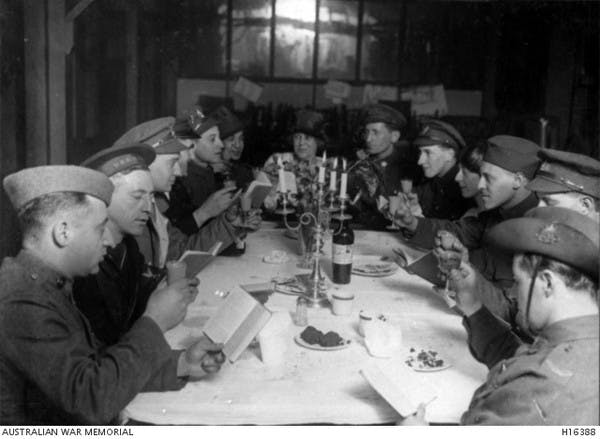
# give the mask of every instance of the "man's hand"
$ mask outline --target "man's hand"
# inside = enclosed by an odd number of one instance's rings
[[[394,224],[402,228],[407,229],[413,233],[416,229],[418,224],[418,220],[411,211],[411,208],[407,199],[406,199],[404,194],[399,194],[398,196],[401,200],[400,204],[395,210],[391,209],[390,213],[392,216],[392,220]]]
[[[199,228],[205,221],[211,218],[216,217],[230,207],[237,198],[241,192],[241,190],[234,194],[235,186],[218,190],[213,193],[209,197],[193,214]]]
[[[203,336],[192,345],[180,356],[178,366],[178,376],[186,376],[201,377],[208,374],[212,374],[218,372],[221,366],[225,361],[225,356],[222,351],[223,345],[213,343],[207,338]]]
[[[452,269],[449,274],[450,289],[456,292],[455,299],[458,307],[467,317],[479,310],[482,306],[478,291],[480,279],[481,275],[467,262],[462,262],[458,269]]]
[[[185,317],[187,310],[189,304],[194,301],[198,292],[197,287],[200,282],[196,279],[181,279],[168,286],[155,290],[151,295],[148,301],[144,315],[153,319],[164,332],[180,323]]]
[[[417,409],[415,413],[405,418],[402,418],[397,421],[396,425],[409,426],[418,426],[429,425],[425,419],[425,404],[420,404]]]
[[[451,270],[458,268],[461,264],[461,262],[468,262],[469,258],[468,250],[454,234],[445,230],[439,230],[434,239],[434,244],[433,253],[438,259],[440,271],[447,276]]]

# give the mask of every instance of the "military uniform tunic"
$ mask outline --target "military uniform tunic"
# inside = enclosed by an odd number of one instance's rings
[[[431,178],[424,178],[420,183],[416,185],[415,191],[418,196],[419,203],[422,209],[424,217],[454,220],[461,218],[466,211],[475,205],[473,199],[466,199],[462,196],[459,185],[454,179],[459,171],[459,165],[455,164],[445,175]]]
[[[509,219],[522,217],[529,210],[537,206],[539,200],[533,193],[510,209],[494,209],[482,212],[476,217],[467,217],[454,221],[425,218],[419,218],[418,226],[414,234],[406,234],[409,238],[409,242],[423,248],[431,249],[434,244],[434,238],[438,230],[447,230],[456,235],[469,250],[469,257],[470,261],[483,277],[478,285],[479,293],[483,303],[495,314],[506,320],[513,323],[516,312],[516,300],[509,292],[513,284],[512,263],[512,255],[497,250],[486,245],[483,241],[484,233],[495,225]]]
[[[94,335],[89,323],[74,304],[71,292],[71,282],[53,270],[28,251],[23,250],[14,258],[5,258],[0,268],[0,380],[0,424],[24,425],[39,424],[106,424],[114,421],[120,412],[140,391],[177,390],[186,383],[176,377],[177,362],[180,352],[171,350],[155,322],[145,317],[140,318],[118,342],[112,345],[104,345]]]
[[[469,332],[471,349],[476,358],[487,365],[490,369],[486,382],[476,390],[467,412],[462,416],[461,424],[513,425],[599,425],[599,316],[593,315],[566,319],[551,324],[540,333],[531,345],[521,344],[508,327],[483,308],[464,320]]]
[[[73,294],[77,305],[90,322],[95,334],[99,339],[108,344],[116,343],[133,325],[144,312],[149,298],[161,279],[164,273],[160,271],[155,272],[149,270],[133,236],[125,234],[123,240],[114,247],[110,248],[104,258],[100,263],[98,273],[75,279],[73,287]]]

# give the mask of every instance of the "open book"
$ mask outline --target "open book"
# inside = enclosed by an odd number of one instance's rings
[[[412,371],[408,368],[402,365],[394,371],[393,375],[388,371],[384,371],[374,364],[370,365],[360,370],[360,373],[365,379],[403,418],[414,414],[417,410],[418,405],[422,403],[427,404],[433,401],[436,398],[437,390],[424,379],[417,379]]]
[[[271,191],[272,185],[268,177],[264,172],[260,171],[257,175],[256,179],[250,183],[247,189],[241,197],[245,198],[250,201],[251,207],[255,209],[261,207],[265,199]]]
[[[405,269],[409,274],[415,274],[424,279],[439,287],[443,287],[445,283],[440,274],[438,266],[438,260],[432,251],[430,251],[418,259],[409,264]]]
[[[236,288],[231,291],[221,304],[214,315],[208,320],[203,329],[204,334],[214,343],[224,343],[223,352],[230,362],[234,362],[247,347],[269,320],[272,313],[245,291]]]
[[[213,250],[206,252],[202,251],[188,250],[180,257],[179,261],[184,261],[186,264],[186,277],[190,279],[194,278],[198,273],[214,260],[216,254]]]

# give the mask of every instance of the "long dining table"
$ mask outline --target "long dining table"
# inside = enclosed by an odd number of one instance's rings
[[[189,382],[180,391],[139,393],[122,413],[128,418],[143,423],[187,425],[213,425],[352,424],[384,424],[394,422],[400,416],[369,384],[359,372],[362,368],[377,366],[389,375],[401,374],[413,397],[422,389],[435,392],[435,399],[427,405],[426,420],[436,423],[458,423],[475,390],[485,379],[487,368],[472,357],[467,347],[467,335],[459,315],[434,292],[430,283],[399,268],[393,274],[383,277],[364,277],[353,274],[349,285],[336,285],[331,282],[331,239],[325,241],[320,261],[329,292],[354,293],[353,312],[347,316],[334,316],[329,308],[308,308],[308,323],[324,331],[333,330],[353,341],[346,349],[331,351],[312,350],[296,344],[293,337],[304,329],[295,325],[290,335],[282,367],[273,368],[261,363],[258,345],[252,344],[234,363],[226,362],[217,374]],[[273,224],[264,224],[259,230],[247,236],[245,253],[238,257],[218,257],[199,273],[199,293],[183,321],[164,335],[173,348],[185,348],[202,335],[202,327],[223,300],[217,292],[229,291],[244,284],[267,283],[276,277],[287,277],[310,272],[297,268],[299,243]],[[358,314],[360,310],[385,315],[389,322],[400,330],[402,343],[391,358],[375,358],[370,355],[358,330]],[[395,248],[401,247],[410,258],[416,258],[421,253],[408,247],[392,232],[355,231],[354,261],[371,257],[393,257]],[[434,372],[416,372],[404,364],[411,350],[435,350],[452,367]],[[297,296],[274,292],[265,304],[270,310],[295,312]],[[280,264],[266,263],[263,258],[275,250],[286,252],[290,260]]]

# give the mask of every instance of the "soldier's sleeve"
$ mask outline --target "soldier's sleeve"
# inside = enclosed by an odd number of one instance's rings
[[[516,299],[511,294],[511,287],[507,287],[503,285],[502,281],[493,282],[485,278],[484,276],[477,272],[477,292],[482,303],[495,315],[509,324],[513,327],[516,325],[516,317],[518,305]]]
[[[1,310],[0,329],[2,336],[1,344],[5,353],[19,370],[59,407],[84,423],[105,424],[112,420],[145,386],[160,382],[163,390],[177,390],[185,384],[178,378],[172,364],[172,352],[159,327],[150,319],[144,317],[138,320],[119,342],[101,350],[96,347],[92,334],[84,330],[79,316],[73,312],[58,308],[52,302],[44,303],[24,297],[5,303]]]
[[[175,227],[168,225],[169,241],[169,247],[167,256],[167,260],[179,259],[186,250],[192,250],[207,251],[218,241],[222,242],[222,249],[229,247],[235,240],[235,232],[234,227],[227,222],[221,214],[219,216],[210,220],[193,235],[187,236]]]
[[[195,209],[189,194],[182,181],[178,178],[173,185],[169,194],[170,198],[169,207],[164,213],[171,223],[185,234],[190,235],[198,232],[199,228],[194,218],[193,213]]]
[[[438,230],[446,230],[454,234],[469,249],[480,247],[480,243],[484,231],[484,227],[478,217],[466,217],[455,221],[429,218],[419,218],[418,224],[416,230],[412,233],[406,232],[405,237],[409,239],[409,242],[425,249],[431,249],[434,245],[434,239]]]
[[[529,353],[525,352],[512,359],[501,362],[489,373],[486,383],[475,392],[468,411],[463,415],[461,423],[483,425],[562,425],[591,424],[598,419],[597,405],[591,405],[590,397],[595,394],[597,399],[597,388],[590,390],[590,386],[578,388],[573,381],[573,372],[568,368],[557,368],[557,364],[548,363],[547,352]],[[589,376],[589,380],[598,378]]]
[[[463,319],[463,324],[467,331],[469,348],[474,358],[485,365],[490,369],[502,360],[512,357],[516,351],[522,344],[520,340],[511,330],[509,325],[495,316],[484,306],[470,316]]]

